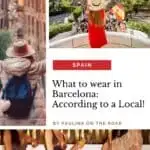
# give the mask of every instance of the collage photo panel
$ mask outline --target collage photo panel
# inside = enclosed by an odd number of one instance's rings
[[[91,129],[71,128],[65,129],[61,128],[57,129],[51,128],[47,121],[48,117],[54,116],[58,114],[49,114],[49,109],[46,102],[53,99],[46,98],[47,92],[46,85],[48,84],[46,78],[47,73],[46,66],[47,51],[60,50],[65,53],[66,48],[86,50],[95,49],[98,51],[113,48],[150,48],[150,0],[76,0],[0,0],[0,87],[0,150],[150,150],[150,129],[123,129],[117,128],[109,129],[95,128]],[[69,79],[77,78],[74,73]],[[60,75],[63,79],[63,74],[61,69]],[[81,120],[82,115],[77,117]],[[58,65],[62,66],[61,61]],[[48,88],[48,91],[53,90]],[[63,99],[67,101],[68,98]],[[70,109],[67,113],[69,114]]]
[[[0,126],[32,126],[36,125],[45,126],[46,124],[46,117],[45,94],[45,84],[46,62],[45,58],[46,50],[46,33],[45,0],[0,0],[1,17],[0,22],[0,29],[1,27],[0,36],[0,86],[1,90],[0,107]]]

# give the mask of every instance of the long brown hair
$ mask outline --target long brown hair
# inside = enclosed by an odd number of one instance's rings
[[[102,26],[104,25],[104,18],[102,18],[100,12],[98,11],[89,11],[89,22],[93,24],[94,22],[95,25]]]

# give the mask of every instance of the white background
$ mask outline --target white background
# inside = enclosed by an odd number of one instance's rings
[[[135,128],[140,129],[145,129],[150,127],[149,115],[150,113],[150,66],[150,49],[94,49],[52,49],[52,48],[47,51],[47,98],[47,124],[49,128],[66,129],[76,128],[85,129],[89,128],[94,129],[100,128],[103,129],[117,128],[119,129],[124,128],[131,129]],[[117,101],[120,99],[123,101],[137,101],[141,99],[145,100],[145,108],[128,108],[122,109],[118,108],[112,109],[107,109],[109,108],[95,110],[87,109],[52,109],[52,105],[55,99],[52,98],[52,91],[53,89],[52,80],[57,80],[57,79],[69,81],[91,81],[89,80],[98,81],[111,81],[115,80],[123,82],[123,88],[103,88],[87,89],[87,91],[91,90],[100,93],[99,100],[108,101]],[[73,60],[77,59],[78,60],[101,60],[105,59],[112,60],[112,71],[52,71],[52,59],[60,60],[64,60],[68,59]],[[60,121],[75,121],[84,121],[85,125],[77,125],[79,126],[71,125],[62,125]],[[103,126],[95,125],[86,125],[86,120],[91,121],[103,121],[107,124]],[[120,121],[123,123],[120,125],[108,125],[107,122],[109,121]],[[51,123],[54,121],[59,121],[59,125],[55,126]],[[68,89],[60,89],[66,91]],[[73,90],[76,91],[76,89]]]

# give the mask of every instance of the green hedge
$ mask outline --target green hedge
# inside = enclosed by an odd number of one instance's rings
[[[67,32],[67,31],[71,31],[72,29],[72,23],[67,23],[65,24],[54,24],[50,25],[49,38],[51,38],[60,33]]]
[[[79,7],[76,7],[73,11],[73,15],[75,20],[77,20],[79,16],[80,17],[82,13],[82,8],[78,6]]]
[[[129,28],[141,31],[149,35],[150,37],[150,24],[149,23],[145,23],[136,21],[129,21],[127,24],[127,25]]]
[[[59,2],[61,6],[62,9],[66,12],[70,12],[71,10],[71,0],[60,0]]]

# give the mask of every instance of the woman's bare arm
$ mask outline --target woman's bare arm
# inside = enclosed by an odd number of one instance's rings
[[[5,130],[4,133],[4,137],[3,138],[4,142],[5,150],[13,150],[12,147],[12,142],[11,131],[9,130]]]
[[[54,150],[53,143],[53,137],[52,130],[46,130],[45,133],[45,141],[47,150]]]

